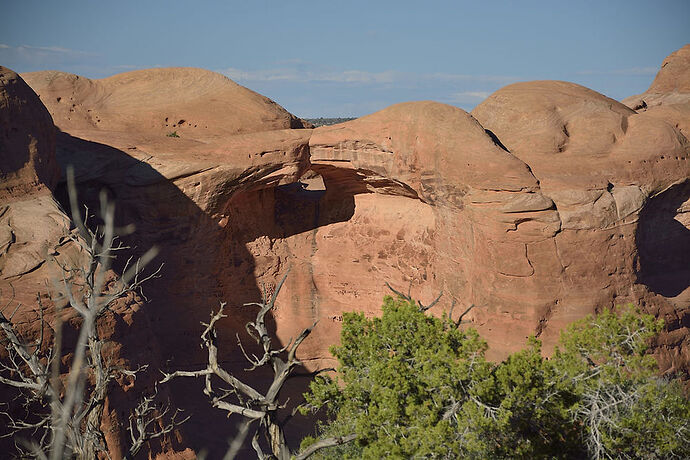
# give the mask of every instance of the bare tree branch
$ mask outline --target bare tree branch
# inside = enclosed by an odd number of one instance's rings
[[[180,377],[204,378],[205,386],[204,392],[210,399],[212,405],[231,414],[241,415],[247,419],[231,444],[224,458],[230,459],[235,457],[248,433],[249,426],[255,419],[259,422],[257,430],[252,438],[251,444],[259,458],[269,458],[260,445],[262,436],[270,448],[270,458],[286,460],[292,458],[285,439],[284,428],[289,416],[284,420],[279,420],[278,411],[286,406],[279,401],[280,393],[289,377],[294,375],[294,370],[301,364],[297,357],[298,348],[310,334],[316,323],[303,330],[295,340],[280,348],[274,348],[265,320],[266,314],[273,309],[281,289],[287,278],[287,272],[278,283],[274,291],[270,296],[264,287],[261,302],[253,302],[244,305],[258,307],[258,311],[254,320],[244,325],[247,332],[261,349],[263,355],[249,354],[237,334],[238,347],[250,366],[246,371],[252,371],[263,366],[270,366],[273,372],[273,380],[264,394],[243,382],[221,367],[218,362],[217,332],[215,327],[218,321],[226,316],[223,313],[226,303],[221,303],[218,312],[212,312],[210,320],[201,335],[203,346],[208,350],[208,362],[206,368],[194,371],[177,370],[169,373],[163,373],[162,383]],[[230,386],[230,391],[221,392],[213,387],[214,376]],[[226,399],[232,396],[235,400],[231,402]]]
[[[294,460],[302,460],[306,459],[318,451],[325,448],[332,447],[344,444],[352,441],[356,439],[356,435],[352,434],[350,435],[337,437],[333,437],[322,439],[309,446],[308,448],[298,454],[294,456]]]
[[[458,327],[463,323],[463,318],[476,306],[472,303],[468,308],[463,311],[455,321],[455,326]],[[452,314],[452,308],[450,314],[451,316]]]
[[[428,310],[435,306],[440,300],[443,294],[442,290],[435,299],[426,307],[421,301],[417,300],[416,303],[418,307],[419,311],[423,312]],[[412,298],[409,289],[407,294],[404,294],[394,288],[387,282],[384,284],[394,293],[399,297],[409,302],[416,302]]]
[[[223,460],[232,460],[236,457],[243,445],[245,441],[251,425],[256,419],[247,419],[242,425],[240,429],[236,435],[231,442],[229,447],[226,453],[223,458]]]
[[[171,432],[184,423],[189,420],[189,416],[179,419],[178,418],[182,412],[180,409],[175,409],[170,417],[167,417],[171,410],[170,405],[164,405],[161,409],[157,408],[154,402],[158,395],[158,386],[156,385],[153,394],[142,398],[132,414],[130,415],[128,429],[130,437],[131,445],[129,450],[125,456],[126,459],[133,459],[146,442],[163,436]],[[170,418],[167,423],[163,425],[165,418]]]
[[[22,391],[26,406],[38,409],[31,414],[37,421],[16,420],[9,413],[3,412],[13,433],[20,431],[32,431],[32,439],[22,444],[29,456],[59,460],[69,457],[92,460],[100,455],[110,458],[101,426],[104,405],[113,379],[120,375],[135,376],[142,368],[132,371],[116,366],[110,366],[104,353],[105,340],[99,335],[98,321],[111,307],[115,301],[132,292],[140,292],[143,283],[160,274],[160,268],[149,275],[144,275],[143,270],[157,252],[155,248],[146,252],[142,258],[135,261],[115,283],[108,282],[110,265],[118,252],[128,248],[118,240],[115,224],[115,206],[103,191],[100,196],[100,219],[104,224],[90,229],[88,207],[83,215],[79,208],[73,168],[67,167],[68,192],[74,231],[67,231],[58,244],[73,243],[84,256],[84,265],[72,266],[55,258],[55,263],[63,270],[59,280],[54,280],[52,300],[55,306],[52,344],[45,344],[45,309],[38,295],[39,330],[35,342],[26,341],[17,333],[13,319],[19,304],[9,318],[0,313],[0,327],[6,339],[9,361],[0,365],[0,383],[12,386]],[[61,379],[63,311],[67,307],[77,313],[80,322],[79,332],[69,363],[67,375]],[[160,426],[156,429],[145,421],[135,426],[143,429],[134,440],[140,448],[142,440],[164,435],[171,430],[170,425]],[[152,414],[145,410],[151,402],[145,399],[137,408],[140,412],[138,420]],[[182,422],[177,421],[177,411],[172,417],[173,427]]]

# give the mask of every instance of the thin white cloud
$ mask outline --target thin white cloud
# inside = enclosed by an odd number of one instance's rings
[[[423,76],[427,79],[450,82],[459,82],[476,81],[480,82],[500,84],[504,85],[516,82],[520,78],[513,76],[489,75],[451,74],[453,73],[435,73],[431,74],[426,74]]]
[[[139,66],[133,65],[115,65],[110,67],[111,68],[115,70],[123,70],[125,71],[130,70],[134,70],[144,68]]]
[[[640,76],[655,75],[658,71],[658,67],[635,67],[631,68],[624,69],[604,70],[585,70],[576,72],[579,75],[608,75],[631,76]]]
[[[104,62],[104,57],[100,54],[79,49],[73,49],[60,46],[37,46],[25,44],[9,45],[5,43],[0,46],[0,61],[3,65],[21,73],[44,70],[58,70],[94,78],[104,77],[128,70],[134,70],[137,66],[125,65],[114,65]]]
[[[430,82],[456,83],[469,81],[504,85],[519,80],[515,77],[504,76],[454,74],[446,73],[426,73],[420,74],[399,72],[391,70],[380,72],[372,72],[353,69],[337,71],[311,70],[289,67],[259,70],[244,70],[230,67],[218,71],[233,80],[244,83],[277,81],[306,83],[311,82],[328,82],[358,84],[388,84],[425,81]]]
[[[299,58],[290,58],[292,59],[287,59],[279,60],[274,63],[277,65],[287,65],[304,64],[308,64],[309,62]]]
[[[462,92],[457,92],[450,95],[448,101],[452,103],[475,103],[482,100],[486,99],[492,93],[487,91],[466,91]]]
[[[491,93],[490,92],[482,91],[466,91],[464,92],[456,93],[452,96],[459,97],[466,97],[478,99],[484,99],[488,97]]]
[[[70,55],[94,56],[97,54],[91,52],[60,47],[56,46],[32,46],[22,45],[21,47],[28,49],[33,50],[51,53]]]
[[[394,71],[388,71],[376,73],[357,70],[349,70],[339,73],[334,73],[329,75],[325,75],[326,79],[323,81],[329,81],[353,83],[391,83],[397,80],[399,77],[398,73]]]
[[[73,49],[57,46],[35,46],[23,44],[18,46],[12,46],[4,44],[0,44],[0,49],[14,51],[24,55],[28,54],[47,55],[60,55],[83,56],[94,56],[97,54],[91,52]]]
[[[297,80],[298,76],[296,71],[285,69],[262,70],[254,71],[249,71],[233,68],[228,68],[218,71],[233,80],[243,82],[262,81],[289,80]]]
[[[264,82],[275,81],[298,82],[328,82],[351,83],[393,83],[396,79],[396,73],[391,71],[377,73],[357,70],[347,70],[338,72],[318,71],[313,71],[289,68],[284,68],[250,71],[233,68],[220,69],[220,72],[232,79],[241,82]]]

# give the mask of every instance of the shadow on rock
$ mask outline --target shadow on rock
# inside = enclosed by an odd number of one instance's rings
[[[687,207],[687,203],[690,198],[690,181],[686,181],[672,187],[649,201],[640,214],[636,241],[639,252],[638,282],[644,284],[653,292],[666,297],[676,297],[690,286],[690,232],[688,218],[690,211]]]
[[[253,307],[242,307],[246,303],[261,300],[258,278],[276,283],[292,262],[270,253],[272,240],[310,231],[320,226],[349,219],[355,210],[353,195],[335,197],[338,203],[333,212],[319,212],[328,194],[326,190],[307,190],[299,184],[253,189],[249,187],[233,192],[225,207],[229,220],[221,223],[211,218],[174,184],[146,163],[119,149],[58,132],[57,141],[57,157],[62,168],[74,164],[80,200],[92,211],[97,209],[99,192],[105,189],[116,204],[116,226],[136,224],[136,231],[125,239],[135,257],[154,245],[161,250],[153,265],[164,263],[160,278],[151,281],[144,289],[149,302],[135,314],[131,327],[119,328],[114,340],[122,342],[124,357],[134,365],[150,364],[151,386],[158,370],[198,370],[205,367],[207,360],[206,351],[200,347],[201,322],[208,322],[211,311],[218,309],[219,302],[227,301],[226,317],[219,329],[219,362],[234,375],[261,390],[269,385],[271,376],[256,372],[249,374],[244,371],[247,364],[237,345],[237,333],[245,346],[254,344],[243,327],[256,313]],[[181,428],[182,436],[175,447],[180,450],[189,447],[197,452],[206,451],[211,458],[222,456],[240,418],[227,418],[224,412],[211,407],[207,397],[202,392],[202,379],[179,379],[168,384],[172,405],[180,408],[193,418]],[[287,391],[293,404],[307,387],[309,379],[297,378]],[[65,183],[61,183],[54,194],[68,210]],[[304,434],[311,431],[312,421],[294,430],[288,428],[288,433]],[[268,330],[275,335],[275,320],[267,315]],[[122,411],[119,420],[127,420],[126,407],[116,407],[110,409]],[[268,247],[263,256],[257,246],[262,239]],[[125,260],[118,260],[114,267],[121,270]],[[115,394],[114,401],[128,399],[121,394]],[[258,263],[257,257],[277,258]],[[300,442],[297,438],[291,447],[296,448]]]

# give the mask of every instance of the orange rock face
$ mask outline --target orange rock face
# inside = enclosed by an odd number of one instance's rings
[[[17,74],[6,68],[0,66],[0,277],[2,281],[2,296],[10,296],[11,287],[3,281],[23,276],[41,267],[58,241],[64,227],[69,226],[69,220],[59,209],[51,194],[58,180],[60,173],[55,157],[55,138],[52,118],[33,91]],[[20,292],[18,296],[27,295],[23,300],[35,303],[36,290],[30,293]]]
[[[536,300],[542,293],[545,303],[534,310],[540,325],[538,329],[547,346],[554,343],[560,328],[589,311],[626,302],[649,303],[654,312],[661,309],[668,314],[671,323],[684,324],[675,315],[685,316],[690,298],[688,266],[680,258],[687,259],[690,249],[686,228],[675,217],[682,212],[682,203],[690,197],[690,162],[688,141],[673,125],[644,113],[636,113],[624,105],[577,85],[561,82],[530,82],[511,85],[498,91],[473,110],[472,115],[498,137],[508,150],[527,163],[539,182],[541,192],[552,200],[560,222],[560,230],[550,241],[552,249],[545,253],[536,249],[548,246],[544,241],[527,242],[527,254],[540,254],[533,262],[537,279],[531,295]],[[680,362],[669,363],[675,358],[666,355],[666,365],[677,366]],[[687,350],[681,360],[687,366]],[[531,291],[519,288],[523,296]],[[657,215],[662,207],[665,218]]]
[[[659,118],[676,127],[686,138],[690,138],[690,45],[686,45],[666,58],[653,82],[645,93],[627,98],[621,102],[634,109],[653,117]]]
[[[403,290],[412,285],[412,293],[429,301],[440,291],[447,293],[435,309],[439,313],[450,308],[451,302],[457,302],[463,310],[472,303],[495,314],[496,296],[495,284],[501,280],[532,276],[534,270],[526,256],[524,239],[535,237],[548,238],[559,230],[559,222],[551,200],[540,193],[538,182],[525,163],[499,146],[476,120],[460,109],[432,102],[398,104],[375,114],[340,125],[316,129],[310,141],[312,169],[322,175],[327,188],[351,190],[355,195],[354,218],[347,224],[358,223],[357,214],[378,214],[378,219],[367,219],[369,228],[358,233],[382,235],[364,245],[355,236],[355,248],[361,248],[348,257],[359,262],[368,271],[360,276],[353,270],[339,270],[331,274],[331,278],[357,287],[349,303],[356,303],[363,292],[377,305],[385,280]],[[322,250],[317,239],[316,259],[333,260],[338,258],[337,248]],[[495,347],[499,354],[508,349],[504,334],[503,343]],[[325,285],[318,291],[326,293],[335,292],[331,286]],[[323,228],[316,235],[327,234],[335,230]],[[515,343],[523,344],[524,338],[515,334]],[[381,208],[392,208],[398,212],[380,212]],[[475,315],[478,324],[484,320]]]
[[[61,166],[74,166],[80,196],[92,211],[98,208],[98,192],[104,188],[117,203],[117,225],[136,225],[136,234],[127,240],[135,257],[151,246],[159,246],[164,277],[149,283],[144,292],[153,300],[141,310],[139,302],[125,307],[106,325],[113,340],[122,344],[120,357],[135,366],[148,361],[157,370],[195,366],[205,358],[197,346],[200,321],[207,321],[210,310],[226,298],[236,312],[226,323],[223,347],[228,350],[226,360],[239,361],[235,332],[243,330],[243,323],[251,312],[241,309],[243,303],[259,298],[254,255],[270,254],[265,260],[279,260],[265,244],[268,235],[284,235],[274,223],[274,190],[297,181],[308,167],[308,141],[311,130],[289,128],[302,122],[269,100],[214,73],[195,69],[171,69],[167,72],[140,72],[134,77],[92,81],[72,75],[41,72],[26,76],[55,115],[57,157]],[[230,426],[212,409],[194,381],[170,386],[175,405],[200,415],[194,426],[190,425],[192,440],[175,446],[214,447],[223,450]],[[118,403],[109,404],[112,455],[118,458],[127,411],[136,397],[116,391]],[[189,120],[207,117],[214,124],[193,126],[150,127],[150,121],[171,113],[184,113]],[[36,286],[24,289],[32,279],[48,280],[53,273],[37,271],[30,277],[12,278],[11,283],[30,293]],[[173,84],[169,97],[149,99],[148,95],[155,88]],[[272,286],[284,268],[275,264],[266,278]],[[54,195],[66,204],[66,188],[61,182]],[[151,391],[149,378],[137,389],[132,392]],[[100,121],[95,123],[86,114],[98,114]],[[70,101],[71,109],[63,110],[62,101]],[[174,129],[179,137],[167,136]],[[58,233],[65,229],[52,225]],[[237,371],[246,366],[237,363]],[[50,265],[45,257],[40,263]]]
[[[9,200],[39,191],[45,188],[50,189],[54,187],[58,179],[59,169],[55,160],[55,144],[52,118],[46,109],[38,100],[33,90],[14,72],[0,65],[0,200]]]
[[[579,85],[550,81],[519,83],[499,90],[469,114],[458,108],[432,102],[403,103],[347,123],[311,130],[277,105],[219,75],[196,69],[162,69],[134,72],[95,81],[51,71],[26,75],[58,126],[55,151],[60,165],[74,164],[81,195],[92,208],[102,187],[118,201],[118,224],[136,224],[136,232],[129,240],[137,253],[158,245],[164,274],[145,289],[150,302],[128,317],[127,327],[112,327],[124,359],[168,370],[198,368],[206,359],[198,347],[200,326],[221,299],[229,303],[220,341],[224,361],[240,374],[244,364],[235,335],[254,311],[241,305],[257,299],[291,269],[269,324],[284,344],[316,320],[318,325],[300,350],[307,369],[333,363],[327,348],[336,342],[344,310],[378,314],[386,282],[427,302],[444,293],[433,314],[475,306],[466,317],[490,343],[490,356],[497,359],[522,347],[531,333],[541,338],[549,352],[564,325],[600,309],[632,301],[667,320],[667,329],[656,347],[663,367],[687,372],[690,365],[689,333],[690,316],[690,148],[688,141],[688,46],[670,56],[649,91],[641,96],[647,107],[627,102],[627,106]],[[231,423],[209,408],[196,381],[170,385],[173,403],[198,416],[182,432],[179,445],[222,453]],[[4,252],[0,262],[15,284],[36,283],[49,272],[20,273]],[[10,237],[50,242],[51,235],[31,238],[27,224]],[[59,184],[54,195],[64,202],[64,184]],[[27,208],[24,216],[41,214]]]
[[[235,83],[220,74],[196,68],[169,68],[165,69],[151,69],[129,72],[98,80],[92,80],[76,75],[53,71],[34,72],[21,75],[40,96],[61,129],[74,134],[79,131],[103,131],[126,132],[130,138],[164,136],[174,131],[182,138],[192,137],[200,142],[239,133],[303,127],[303,122],[290,114],[274,102]]]
[[[54,325],[55,309],[51,294],[64,275],[60,266],[71,267],[85,266],[86,260],[82,250],[66,238],[71,228],[71,221],[51,192],[58,180],[60,172],[56,157],[55,129],[51,116],[32,89],[17,74],[0,66],[0,172],[0,303],[7,317],[11,315],[19,333],[32,340],[40,326],[40,317],[37,296],[41,297],[45,318],[50,325]],[[112,364],[135,368],[141,364],[158,360],[157,343],[152,337],[148,318],[136,315],[143,303],[137,295],[129,295],[112,306],[112,311],[104,315],[99,325],[99,331],[105,342]],[[104,430],[113,458],[122,458],[123,427],[129,412],[138,397],[132,393],[149,390],[146,379],[134,392],[130,382],[122,382],[122,387],[115,387],[109,394],[104,417]],[[69,350],[69,338],[76,337],[80,322],[76,313],[67,309],[61,317],[63,322],[63,335],[68,338],[63,345]],[[9,387],[2,385],[0,389],[0,401],[11,401],[17,396]],[[0,450],[13,451],[13,438],[0,441]],[[52,329],[45,328],[45,343],[52,342]],[[0,347],[0,359],[7,359],[6,350]],[[9,410],[19,409],[21,404],[10,404]],[[155,449],[170,448],[167,441]],[[4,422],[1,434],[6,434]]]
[[[664,105],[686,104],[690,96],[690,43],[670,55],[663,61],[660,71],[657,74],[654,80],[646,92],[640,95],[632,96],[625,99],[623,103],[636,110],[644,110],[648,108]]]

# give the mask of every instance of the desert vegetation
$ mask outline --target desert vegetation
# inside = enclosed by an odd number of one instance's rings
[[[246,325],[263,355],[247,352],[237,336],[238,346],[252,370],[265,366],[273,370],[273,379],[263,392],[237,378],[219,363],[216,322],[225,316],[223,303],[213,312],[200,337],[208,353],[208,367],[163,373],[161,385],[175,378],[200,378],[204,380],[204,392],[214,408],[238,415],[246,420],[229,444],[226,458],[235,458],[247,442],[259,458],[304,459],[315,455],[317,458],[687,458],[690,455],[690,403],[679,380],[660,375],[655,359],[649,353],[650,342],[663,327],[663,321],[641,313],[632,304],[575,322],[563,331],[559,343],[550,359],[543,356],[540,341],[531,336],[523,349],[497,364],[485,359],[487,344],[473,328],[465,328],[462,319],[468,310],[453,320],[452,311],[439,318],[428,314],[428,306],[403,295],[385,296],[380,317],[367,318],[361,313],[345,313],[340,344],[331,348],[339,369],[323,369],[313,373],[310,390],[288,417],[279,418],[279,409],[286,407],[281,392],[300,363],[295,354],[315,325],[281,348],[276,346],[265,325],[265,317],[273,308],[287,274],[271,294],[265,292],[262,301],[251,305],[259,309],[255,319]],[[88,280],[100,280],[103,255],[114,251],[94,243],[86,247],[91,265],[87,271],[77,270],[87,295],[80,298],[64,290],[74,288],[76,280],[63,280],[63,293],[81,316],[82,326],[66,375],[60,376],[56,363],[65,359],[57,321],[53,333],[55,338],[46,346],[42,338],[28,344],[15,331],[11,315],[0,317],[10,360],[3,363],[5,374],[0,381],[23,391],[22,405],[37,412],[23,418],[6,411],[2,413],[17,436],[17,455],[31,458],[95,458],[99,452],[109,454],[101,428],[102,406],[111,380],[123,376],[135,377],[137,372],[108,364],[98,335],[97,318],[126,291],[141,286],[138,268],[127,279],[134,281],[96,296],[105,286]],[[181,418],[179,411],[153,403],[157,395],[145,397],[133,411],[129,425],[131,445],[126,458],[134,458],[147,441],[170,433],[190,417]],[[322,411],[313,435],[302,440],[300,452],[290,452],[283,427],[298,411],[304,415]],[[87,230],[87,235],[101,242],[104,236]]]
[[[303,448],[326,436],[354,436],[354,442],[322,451],[321,458],[686,458],[690,453],[690,402],[684,395],[679,381],[660,376],[654,359],[649,353],[649,341],[662,329],[662,322],[629,306],[584,318],[564,330],[553,357],[543,358],[540,341],[531,336],[524,349],[495,364],[485,360],[486,343],[474,329],[462,329],[447,314],[440,318],[430,316],[412,299],[385,297],[381,317],[369,318],[360,313],[345,313],[340,345],[331,348],[340,365],[336,377],[316,376],[302,411],[325,410],[329,417],[318,425],[318,436],[304,439]]]
[[[316,118],[309,118],[303,119],[310,123],[315,127],[326,126],[330,126],[336,124],[347,122],[356,119],[353,117],[337,117],[331,118],[320,117]]]
[[[13,317],[23,305],[10,301],[0,312],[0,324],[5,357],[0,364],[0,383],[17,390],[12,401],[2,401],[0,416],[7,428],[1,436],[14,438],[15,455],[22,458],[57,459],[68,458],[91,459],[110,454],[102,427],[105,402],[116,380],[133,380],[149,366],[145,365],[130,369],[117,360],[112,351],[112,344],[102,336],[102,319],[111,313],[113,305],[129,296],[138,295],[146,281],[159,276],[161,266],[147,273],[143,272],[158,250],[151,248],[139,259],[128,258],[119,278],[110,271],[114,258],[130,249],[119,239],[128,229],[117,229],[114,222],[115,206],[103,190],[100,198],[101,208],[95,216],[90,215],[89,208],[82,209],[78,202],[73,170],[68,168],[67,175],[73,229],[65,229],[64,243],[75,244],[82,256],[81,261],[54,259],[62,274],[59,278],[47,280],[51,285],[50,309],[37,295],[36,313],[39,319],[38,334],[35,338],[22,333],[23,324]],[[156,388],[153,394],[143,396],[130,415],[128,426],[130,445],[124,454],[125,458],[133,458],[148,441],[163,436],[185,421],[178,410],[160,404]],[[65,337],[65,324],[71,321],[77,324],[78,334],[75,341]]]

